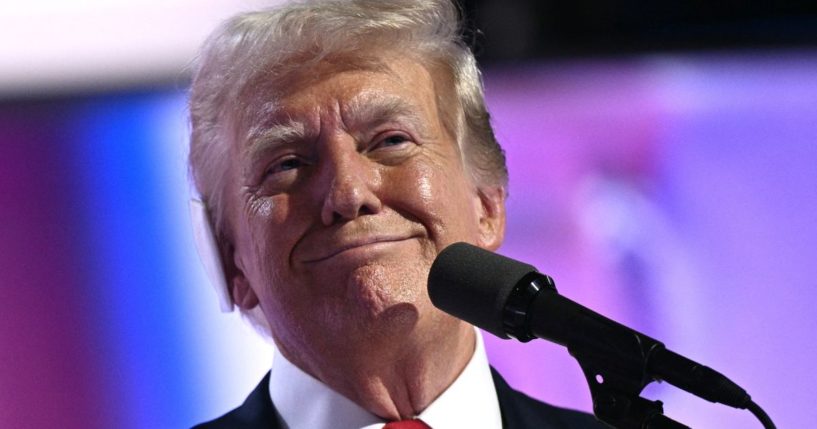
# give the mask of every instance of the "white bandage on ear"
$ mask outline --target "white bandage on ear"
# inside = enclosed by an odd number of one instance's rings
[[[219,302],[221,311],[226,313],[233,311],[234,305],[230,295],[225,274],[213,228],[210,221],[205,204],[201,201],[197,199],[191,199],[189,205],[195,243],[199,256],[210,282],[215,289]]]

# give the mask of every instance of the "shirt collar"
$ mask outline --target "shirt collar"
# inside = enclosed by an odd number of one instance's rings
[[[354,429],[380,429],[385,422],[298,368],[277,352],[271,371],[269,390],[273,402],[285,426],[290,429],[327,429],[331,428]],[[445,429],[462,427],[492,429],[501,428],[501,416],[498,401],[480,330],[476,330],[476,347],[472,357],[462,372],[449,387],[417,417],[435,429]]]

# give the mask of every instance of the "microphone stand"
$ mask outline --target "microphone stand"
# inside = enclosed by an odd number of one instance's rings
[[[575,348],[568,350],[579,363],[590,387],[594,413],[598,419],[618,429],[689,429],[689,427],[663,415],[663,405],[661,401],[651,401],[638,395],[651,381],[644,372],[640,375],[609,364],[604,360],[589,354],[584,354]]]
[[[653,381],[665,381],[704,399],[752,411],[755,404],[744,390],[721,374],[669,350],[660,342],[605,317],[558,294],[553,281],[549,276],[535,272],[529,274],[516,284],[504,308],[503,323],[506,334],[523,342],[536,338],[543,338],[565,346],[581,367],[590,387],[595,416],[600,420],[618,429],[683,429],[688,427],[663,415],[663,404],[659,401],[651,401],[639,396],[643,389]]]

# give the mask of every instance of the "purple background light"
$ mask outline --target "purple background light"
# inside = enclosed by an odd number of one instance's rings
[[[721,370],[746,387],[781,427],[817,424],[817,416],[809,406],[817,379],[809,367],[816,349],[809,339],[817,321],[812,311],[817,274],[817,122],[817,62],[812,57],[780,56],[703,56],[679,58],[648,58],[626,62],[582,62],[553,67],[488,71],[488,97],[500,138],[507,147],[511,177],[508,238],[501,252],[533,263],[556,279],[560,292],[613,318],[660,339],[671,348]],[[492,362],[519,387],[549,402],[590,410],[589,394],[577,364],[560,348],[546,344],[520,345],[489,338],[488,347]],[[668,386],[648,387],[648,395],[665,401],[667,414],[693,427],[757,427],[750,414],[708,404]]]

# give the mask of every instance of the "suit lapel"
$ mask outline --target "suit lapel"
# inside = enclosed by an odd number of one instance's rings
[[[278,417],[270,396],[269,387],[270,374],[269,371],[261,381],[237,410],[236,417],[238,423],[246,422],[248,428],[268,428],[281,429]]]
[[[246,399],[239,407],[220,417],[214,420],[194,427],[193,429],[283,429],[279,421],[278,414],[272,402],[269,391],[269,385],[270,375],[269,371]]]
[[[608,428],[604,424],[598,421],[591,415],[584,413],[552,406],[541,402],[511,388],[496,370],[491,366],[492,375],[500,406],[504,429],[542,429],[575,428],[597,429]]]

